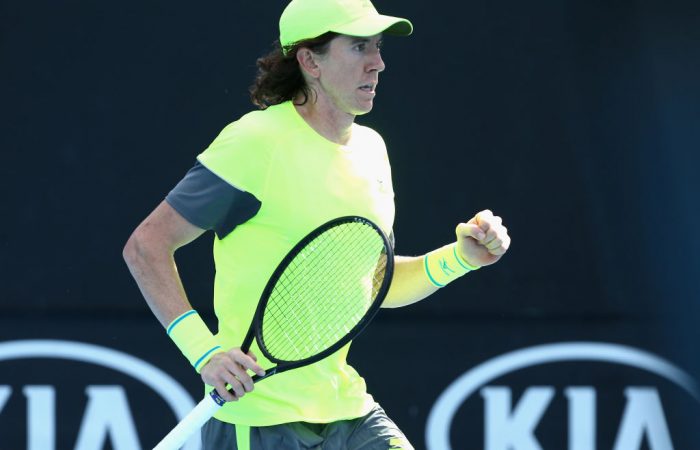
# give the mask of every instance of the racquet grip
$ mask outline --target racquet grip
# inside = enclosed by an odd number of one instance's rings
[[[199,404],[168,433],[152,450],[177,450],[181,448],[189,438],[203,426],[214,414],[221,406],[211,397],[211,396],[207,395]]]

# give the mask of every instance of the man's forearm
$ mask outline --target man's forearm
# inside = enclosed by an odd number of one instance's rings
[[[187,299],[186,294],[177,270],[173,254],[165,250],[157,250],[143,245],[136,237],[132,237],[125,246],[123,255],[129,269],[147,303],[154,314],[165,329],[176,317],[191,309],[191,305]]]
[[[390,308],[400,307],[420,301],[436,291],[438,287],[434,286],[429,280],[426,275],[423,263],[423,256],[412,257],[402,256],[395,256],[394,274],[391,286],[387,296],[381,307]]]

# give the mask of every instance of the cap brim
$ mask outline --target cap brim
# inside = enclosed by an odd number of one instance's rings
[[[377,14],[363,17],[348,23],[333,27],[330,31],[346,35],[353,36],[367,37],[383,33],[391,35],[407,36],[411,34],[413,30],[411,22],[406,19],[390,16],[381,15]]]

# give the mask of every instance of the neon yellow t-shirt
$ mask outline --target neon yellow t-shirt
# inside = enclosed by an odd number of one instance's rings
[[[215,311],[219,322],[218,339],[227,348],[241,346],[262,291],[274,269],[293,246],[314,228],[336,217],[348,215],[360,215],[375,221],[389,236],[394,220],[394,197],[389,163],[384,142],[379,134],[369,128],[354,124],[351,141],[345,146],[327,140],[309,126],[290,101],[261,111],[251,112],[226,127],[214,141],[198,158],[205,167],[234,186],[251,193],[261,201],[262,207],[254,217],[214,244],[216,273],[214,293]],[[255,385],[255,390],[240,401],[226,404],[215,416],[218,420],[250,426],[264,426],[297,421],[324,423],[358,417],[368,414],[374,402],[359,374],[345,362],[349,345],[329,357],[312,365],[275,375]],[[263,368],[273,367],[254,344],[252,348]]]

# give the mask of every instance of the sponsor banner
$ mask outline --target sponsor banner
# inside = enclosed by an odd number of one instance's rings
[[[674,347],[664,340],[666,330],[651,322],[635,320],[511,319],[448,317],[395,320],[396,312],[387,312],[355,343],[350,355],[351,362],[365,378],[371,391],[418,449],[446,450],[601,450],[700,449],[700,404],[698,400],[698,376],[687,369],[687,361],[678,361]]]
[[[680,450],[700,448],[697,430],[700,414],[696,377],[666,355],[664,348],[649,343],[659,341],[647,327],[626,326],[544,322],[536,326],[524,322],[480,320],[391,319],[386,312],[352,346],[349,362],[364,376],[370,391],[419,450]],[[0,319],[0,450],[135,450],[152,448],[204,394],[198,375],[190,368],[152,316],[124,318]],[[615,343],[603,338],[636,336],[635,342]],[[200,447],[196,437],[184,448],[194,450]],[[565,339],[573,335],[587,336],[586,341]],[[644,329],[650,334],[642,339]]]
[[[203,392],[197,375],[172,345],[153,317],[128,317],[114,318],[77,315],[53,319],[39,318],[0,319],[0,450],[131,450],[150,449],[197,403]],[[184,448],[188,450],[197,450],[201,447],[196,435]]]
[[[672,398],[688,405],[700,401],[700,393],[696,381],[683,370],[658,356],[629,346],[596,342],[567,342],[537,346],[506,353],[474,367],[455,380],[439,397],[431,410],[426,427],[426,442],[429,449],[444,450],[469,448],[491,450],[562,448],[573,450],[594,450],[600,448],[611,448],[615,450],[635,450],[644,448],[670,450],[674,448],[674,430],[677,443],[688,430],[683,430],[668,421],[671,416],[663,406]],[[457,422],[458,411],[469,403],[474,403],[473,412],[481,411],[480,420],[464,422],[464,413]],[[472,430],[472,443],[452,441],[451,434],[453,427]],[[575,380],[560,377],[564,374],[556,365],[566,364],[583,374]],[[547,371],[528,379],[511,375],[539,366],[547,367]],[[630,373],[620,380],[621,369]],[[613,444],[600,446],[601,441]]]
[[[191,396],[177,380],[155,366],[126,353],[98,345],[54,339],[20,340],[0,342],[0,360],[4,374],[0,380],[0,415],[7,408],[7,413],[0,416],[0,427],[2,438],[1,448],[26,448],[30,450],[51,450],[65,447],[74,436],[75,442],[71,447],[77,450],[97,450],[109,443],[114,450],[132,450],[142,448],[140,433],[155,429],[163,432],[166,428],[149,419],[148,409],[154,409],[154,417],[166,417],[172,413],[178,419],[184,417],[195,405]],[[199,436],[195,436],[182,447],[186,450],[199,450],[201,446]],[[53,375],[57,372],[71,373],[70,381]],[[8,372],[17,374],[19,379],[10,382],[6,376]],[[19,411],[24,411],[25,427],[19,423]],[[80,415],[79,424],[74,421]]]

